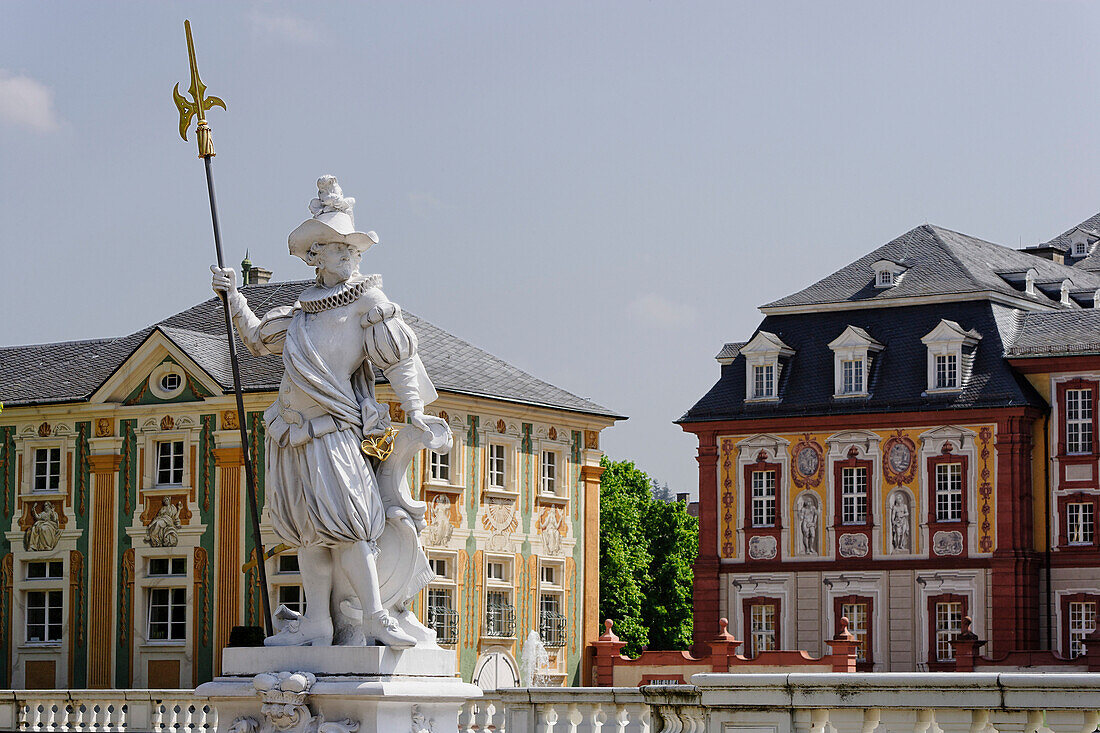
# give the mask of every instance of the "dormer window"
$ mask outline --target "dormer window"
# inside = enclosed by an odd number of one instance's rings
[[[765,331],[760,331],[746,344],[740,349],[739,354],[744,356],[746,361],[746,378],[745,393],[747,401],[767,401],[779,399],[780,378],[784,365],[795,352],[776,335]]]
[[[869,376],[873,357],[885,347],[863,329],[855,326],[848,326],[842,334],[829,344],[829,348],[834,352],[834,397],[840,398],[851,397],[865,397],[869,395]]]
[[[1073,256],[1078,257],[1082,257],[1088,255],[1088,247],[1087,243],[1083,241],[1079,241],[1074,243],[1073,248]]]
[[[872,268],[875,274],[875,287],[879,289],[894,287],[908,268],[898,262],[886,259],[883,259],[873,263]]]
[[[980,334],[973,330],[965,330],[956,322],[944,319],[929,333],[921,339],[928,349],[928,393],[947,393],[961,391],[965,386],[978,342],[981,338]]]

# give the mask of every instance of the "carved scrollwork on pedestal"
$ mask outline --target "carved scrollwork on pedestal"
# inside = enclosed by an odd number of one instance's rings
[[[237,717],[228,728],[229,733],[353,733],[359,729],[361,723],[348,719],[326,722],[322,713],[314,715],[308,707],[309,692],[316,680],[312,673],[277,672],[260,674],[253,678],[253,684],[261,700],[260,719],[252,716]]]

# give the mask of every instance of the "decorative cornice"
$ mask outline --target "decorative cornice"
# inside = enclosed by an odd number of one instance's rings
[[[118,471],[122,458],[121,454],[101,454],[88,456],[88,462],[92,472],[97,474],[114,473]]]

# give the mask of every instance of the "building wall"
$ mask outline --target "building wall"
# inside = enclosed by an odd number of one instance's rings
[[[188,687],[211,678],[220,671],[220,653],[234,625],[263,625],[256,568],[240,571],[256,554],[247,519],[244,473],[233,399],[217,392],[190,366],[161,352],[124,368],[92,403],[6,408],[0,417],[0,494],[5,532],[0,535],[0,687],[24,688],[28,683],[59,687]],[[455,644],[463,678],[472,680],[481,665],[514,670],[527,632],[539,629],[541,595],[555,596],[566,619],[564,646],[550,649],[557,682],[580,683],[584,645],[597,634],[596,609],[585,603],[585,588],[596,583],[597,566],[586,571],[587,537],[598,537],[598,517],[586,516],[586,498],[598,490],[599,432],[611,420],[444,393],[429,411],[447,419],[455,435],[451,481],[432,480],[426,455],[418,456],[410,471],[410,491],[429,504],[429,557],[452,560],[454,576],[435,585],[453,588],[460,633]],[[485,632],[486,562],[505,558],[514,569],[507,581],[517,616],[512,636],[488,637]],[[149,639],[150,598],[176,588],[186,598],[182,639],[169,641]],[[28,641],[28,603],[53,590],[61,592],[62,631],[59,639]],[[262,505],[264,488],[262,415],[275,393],[246,394],[247,427]],[[183,481],[169,485],[158,483],[156,444],[168,440],[183,441]],[[183,393],[163,400],[146,387],[148,374],[169,362],[182,373],[186,382]],[[486,479],[486,450],[495,442],[506,446],[510,484],[501,492],[489,488]],[[53,448],[61,452],[58,488],[36,491],[35,451]],[[172,545],[158,547],[153,533],[166,500],[181,522]],[[558,458],[555,496],[540,492],[540,461],[543,451],[552,451]],[[282,572],[278,556],[266,561],[274,609],[280,585],[296,586],[296,573]],[[427,622],[427,592],[413,603],[420,618]],[[152,575],[153,561],[169,560],[169,575]],[[265,547],[279,543],[263,520]],[[53,507],[59,530],[55,539],[46,503]],[[557,571],[548,583],[540,585],[544,565]],[[29,571],[57,575],[60,562],[59,578],[28,579]],[[395,400],[384,384],[378,393],[383,401]]]

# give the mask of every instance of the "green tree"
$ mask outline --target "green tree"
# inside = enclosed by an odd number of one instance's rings
[[[606,456],[600,461],[605,470],[601,479],[600,516],[600,617],[615,620],[615,633],[627,644],[623,653],[636,654],[646,647],[657,649],[684,649],[690,645],[692,629],[692,565],[697,553],[697,521],[687,513],[685,504],[668,500],[672,493],[665,487],[660,487],[630,461],[610,461]]]

